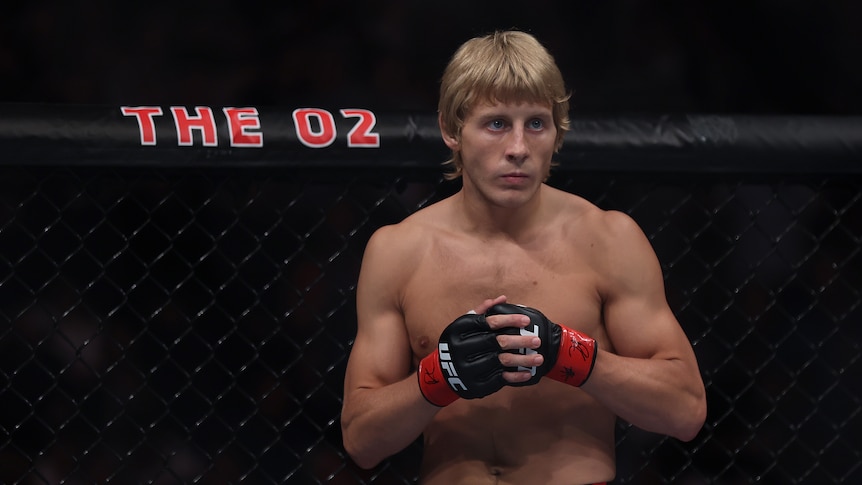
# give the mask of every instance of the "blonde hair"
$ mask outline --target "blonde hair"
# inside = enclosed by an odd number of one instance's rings
[[[451,59],[442,76],[438,106],[441,128],[450,135],[459,140],[466,115],[476,103],[526,101],[546,104],[551,107],[554,124],[557,129],[555,151],[559,150],[562,145],[564,133],[569,129],[569,97],[562,75],[552,56],[540,42],[530,34],[519,31],[498,31],[488,35],[471,39],[460,46]],[[459,151],[454,153],[443,165],[451,165],[455,170],[444,176],[449,180],[458,178],[463,170]]]

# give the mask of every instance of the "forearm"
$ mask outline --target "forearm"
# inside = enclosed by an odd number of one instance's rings
[[[684,360],[646,359],[624,357],[605,351],[599,351],[593,373],[582,389],[597,399],[618,416],[631,424],[648,431],[669,435],[684,441],[692,440],[702,427],[706,412],[705,392],[696,368],[692,369]]]
[[[499,335],[483,315],[488,306],[505,302],[505,296],[487,300],[473,312],[458,317],[443,330],[436,349],[420,360],[416,371],[401,379],[391,369],[403,368],[407,362],[403,359],[392,359],[385,365],[381,365],[367,340],[357,337],[345,377],[345,394],[342,412],[342,431],[345,448],[357,464],[365,468],[371,468],[387,457],[402,450],[420,436],[439,410],[461,398],[472,399],[481,398],[496,392],[508,383],[522,383],[531,377],[529,371],[507,370],[541,365],[543,356],[504,352],[508,350],[533,349],[539,345],[540,339],[532,335]],[[497,327],[523,328],[530,320],[522,315],[495,315],[491,322]],[[376,371],[360,372],[376,365],[380,368]]]
[[[346,398],[342,414],[342,431],[345,448],[353,460],[363,468],[372,468],[386,458],[402,450],[420,436],[424,429],[440,409],[430,404],[420,393],[415,373],[402,380],[384,387],[373,389],[356,389]]]

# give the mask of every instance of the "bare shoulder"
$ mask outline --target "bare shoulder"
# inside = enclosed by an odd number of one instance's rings
[[[436,205],[432,205],[409,216],[397,223],[380,227],[373,233],[366,246],[360,276],[360,283],[390,286],[393,290],[402,287],[409,274],[406,269],[411,267],[422,255],[427,249],[431,235],[434,231],[436,213],[440,210]]]
[[[607,239],[608,244],[623,244],[640,242],[641,243],[646,242],[645,236],[640,226],[632,217],[625,213],[617,210],[607,210],[597,209],[596,216],[596,230]]]
[[[617,277],[630,278],[634,270],[645,271],[655,271],[657,264],[655,254],[651,244],[638,223],[629,215],[621,211],[604,209],[576,195],[564,193],[558,196],[563,209],[558,211],[564,219],[560,225],[565,228],[565,238],[581,250],[584,254],[588,254],[590,263],[598,273],[613,279]]]
[[[423,242],[427,241],[429,233],[433,232],[435,223],[441,208],[439,203],[419,210],[397,223],[380,227],[374,233],[368,243],[366,251],[381,252],[387,255],[387,259],[395,259],[410,258],[422,250],[424,246]]]
[[[591,202],[577,195],[557,190],[554,193],[561,209],[557,212],[566,219],[562,222],[572,228],[582,236],[587,235],[596,243],[605,244],[613,244],[623,242],[632,238],[643,237],[643,233],[639,225],[626,213],[616,210],[609,210],[603,209]]]
[[[428,212],[419,211],[400,222],[380,227],[370,237],[365,249],[356,289],[357,319],[357,334],[351,356],[350,372],[351,384],[365,378],[367,387],[374,387],[403,378],[410,369],[412,353],[409,344],[403,311],[404,290],[413,274],[412,268],[426,250],[429,230]],[[391,352],[381,353],[381,347]],[[386,345],[380,346],[383,341]]]

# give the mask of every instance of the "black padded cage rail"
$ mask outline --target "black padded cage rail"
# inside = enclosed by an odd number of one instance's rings
[[[354,289],[363,249],[372,232],[458,190],[458,182],[443,181],[441,163],[447,156],[432,113],[379,113],[363,108],[257,108],[253,107],[0,105],[0,371],[0,483],[106,483],[413,484],[422,445],[418,442],[370,471],[356,468],[342,448],[339,421],[344,369],[355,329]],[[707,389],[709,412],[703,431],[689,444],[642,431],[621,421],[617,428],[618,475],[614,483],[862,483],[862,382],[860,368],[862,265],[862,118],[673,115],[669,116],[574,118],[549,184],[588,198],[602,208],[626,211],[641,225],[656,250],[665,275],[668,300],[694,346]]]

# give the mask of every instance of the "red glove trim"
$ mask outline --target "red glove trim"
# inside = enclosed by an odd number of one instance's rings
[[[422,394],[429,403],[439,407],[444,407],[459,399],[459,395],[451,388],[447,381],[447,377],[444,373],[440,364],[439,351],[436,349],[420,361],[417,373],[419,382],[419,387]]]
[[[594,339],[582,333],[562,325],[560,325],[562,332],[557,360],[546,376],[563,383],[578,387],[584,384],[590,376],[595,363],[597,351],[597,345]]]

